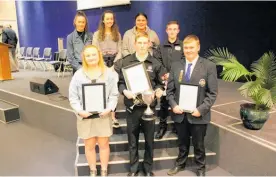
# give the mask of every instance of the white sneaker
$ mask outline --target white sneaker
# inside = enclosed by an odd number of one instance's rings
[[[116,119],[112,119],[112,124],[113,128],[119,128],[120,127],[120,123],[119,123],[118,119],[114,118]]]

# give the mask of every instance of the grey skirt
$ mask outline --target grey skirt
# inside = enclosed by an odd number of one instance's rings
[[[77,128],[78,136],[83,139],[88,139],[94,137],[110,137],[113,133],[112,121],[111,114],[101,118],[87,119],[83,118],[81,121],[78,115],[77,124]]]

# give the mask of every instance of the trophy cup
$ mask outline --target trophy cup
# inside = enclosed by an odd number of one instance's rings
[[[133,105],[127,108],[127,110],[129,113],[133,113],[132,112],[135,106],[142,104],[142,101],[138,98],[138,94],[136,97],[136,94],[133,98]]]
[[[154,95],[155,97],[155,92],[152,90],[148,90],[142,93],[142,98],[143,102],[147,105],[147,109],[145,111],[143,116],[142,117],[143,120],[148,121],[152,121],[156,119],[156,115],[155,117],[154,112],[150,107],[150,104],[155,100]]]

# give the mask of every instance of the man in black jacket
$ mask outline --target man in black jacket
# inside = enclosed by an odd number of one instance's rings
[[[138,168],[139,164],[138,145],[140,129],[143,131],[145,139],[145,149],[143,166],[143,170],[146,176],[153,176],[152,170],[153,160],[153,153],[154,133],[155,121],[146,121],[142,119],[143,114],[146,108],[146,105],[139,105],[133,107],[133,109],[129,108],[135,103],[133,101],[134,95],[131,91],[127,89],[125,79],[122,72],[122,68],[126,67],[135,63],[144,62],[151,84],[157,98],[161,97],[163,93],[163,86],[161,77],[166,73],[160,62],[148,53],[148,48],[150,47],[150,43],[149,38],[147,34],[142,33],[137,35],[135,39],[135,48],[136,52],[121,59],[116,62],[114,68],[118,72],[119,76],[118,86],[120,93],[124,95],[124,103],[127,109],[127,130],[129,146],[130,156],[130,171],[128,176],[137,176],[139,171]],[[155,107],[157,102],[156,101],[150,106],[153,108]]]
[[[160,45],[157,49],[153,51],[153,56],[159,60],[166,69],[167,73],[163,78],[166,83],[171,69],[171,64],[176,61],[180,61],[182,56],[183,56],[183,46],[182,41],[178,39],[179,27],[179,25],[177,21],[171,21],[167,23],[166,31],[168,35],[168,39],[164,44]],[[168,110],[169,105],[165,95],[161,98],[160,107],[160,118],[159,129],[155,137],[157,139],[162,139],[167,130],[167,119],[169,111]]]

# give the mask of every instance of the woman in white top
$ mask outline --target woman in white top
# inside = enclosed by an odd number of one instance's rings
[[[104,60],[107,67],[113,67],[114,63],[115,62],[122,57],[121,50],[121,34],[120,36],[118,25],[117,25],[115,16],[114,12],[110,10],[106,10],[102,14],[98,29],[94,34],[93,37],[92,44],[98,47],[101,51],[103,55]],[[120,126],[119,122],[116,118],[115,116],[115,112],[112,112],[113,127],[115,128],[119,128]]]
[[[88,163],[90,167],[90,175],[95,177],[97,173],[96,166],[96,152],[95,147],[97,142],[99,147],[101,167],[101,175],[106,177],[107,173],[107,169],[109,158],[110,151],[109,144],[109,138],[113,133],[111,113],[116,107],[118,100],[118,96],[119,96],[117,84],[118,76],[116,72],[111,69],[106,67],[103,60],[101,53],[96,46],[90,45],[84,47],[82,54],[82,68],[76,71],[70,83],[69,90],[69,100],[72,107],[76,113],[77,117],[77,131],[80,138],[84,139],[85,147],[85,153]],[[105,83],[106,101],[106,109],[98,114],[92,114],[83,109],[82,85],[89,83]]]

